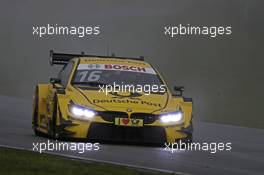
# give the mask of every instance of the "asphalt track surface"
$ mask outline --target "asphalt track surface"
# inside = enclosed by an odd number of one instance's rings
[[[154,147],[110,144],[100,144],[100,151],[89,151],[82,154],[72,151],[68,151],[50,152],[54,154],[65,155],[72,158],[78,158],[83,160],[103,162],[130,166],[138,168],[143,168],[163,171],[166,172],[174,172],[177,174],[233,174],[264,174],[264,130],[260,129],[255,129],[224,125],[199,122],[195,122],[194,142],[232,142],[232,151],[220,151],[214,154],[204,151],[176,151],[172,153],[164,150],[165,146],[160,148]],[[19,99],[11,97],[0,96],[0,120],[1,124],[0,131],[0,145],[31,150],[33,149],[33,142],[47,142],[47,138],[43,138],[34,136],[31,127],[31,113],[32,105],[30,100]]]

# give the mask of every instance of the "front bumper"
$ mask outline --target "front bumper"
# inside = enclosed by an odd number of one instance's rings
[[[162,144],[167,141],[166,140],[166,135],[164,127],[155,127],[151,126],[145,127],[132,127],[116,126],[111,124],[93,123],[91,125],[87,136],[89,140],[103,141],[107,141],[128,142],[138,143],[155,144]]]
[[[127,142],[139,143],[154,144],[163,144],[166,142],[174,142],[180,139],[188,137],[190,131],[188,126],[179,125],[165,126],[160,125],[154,117],[144,115],[144,126],[142,127],[119,126],[114,124],[114,116],[123,117],[128,117],[121,115],[123,113],[115,113],[113,114],[108,112],[108,113],[95,118],[95,121],[84,121],[76,120],[71,118],[65,121],[61,116],[60,119],[61,137],[72,138],[76,138],[87,139],[95,141],[104,141]],[[138,114],[133,117],[142,116]]]

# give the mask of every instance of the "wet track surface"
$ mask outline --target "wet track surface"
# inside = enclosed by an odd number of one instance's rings
[[[232,151],[218,151],[217,153],[213,154],[207,151],[176,151],[172,154],[171,152],[165,151],[165,147],[151,147],[130,145],[104,144],[100,144],[100,151],[92,151],[81,154],[75,151],[60,151],[56,153],[80,157],[84,159],[131,165],[137,167],[142,167],[165,170],[169,172],[181,172],[184,174],[257,174],[264,174],[264,130],[239,127],[227,125],[214,124],[201,122],[195,122],[194,142],[232,142]],[[0,96],[0,119],[1,123],[0,132],[0,145],[23,148],[32,150],[33,146],[33,142],[47,142],[47,138],[43,138],[34,136],[31,127],[31,101],[14,98],[12,97]]]

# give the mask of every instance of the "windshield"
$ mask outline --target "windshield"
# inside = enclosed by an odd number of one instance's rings
[[[157,85],[159,86],[163,84],[161,80],[154,70],[155,69],[149,68],[151,67],[145,68],[133,66],[120,65],[116,66],[117,65],[93,64],[79,64],[74,77],[73,78],[72,84],[79,85],[77,84],[84,85],[92,86],[107,85],[117,84],[140,85],[148,85],[152,86],[153,85]]]

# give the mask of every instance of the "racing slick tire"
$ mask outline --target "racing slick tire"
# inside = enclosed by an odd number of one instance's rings
[[[39,98],[38,91],[39,93],[38,87],[37,85],[35,92],[34,104],[32,123],[32,127],[33,131],[36,136],[41,136],[45,135],[41,132],[37,130],[38,126],[38,120],[39,104]]]
[[[57,96],[55,93],[53,100],[54,105],[53,106],[53,111],[51,120],[49,121],[48,128],[48,132],[49,136],[53,139],[56,139],[58,137],[56,133],[56,123],[57,115],[57,111],[58,107],[57,109],[58,103]]]

